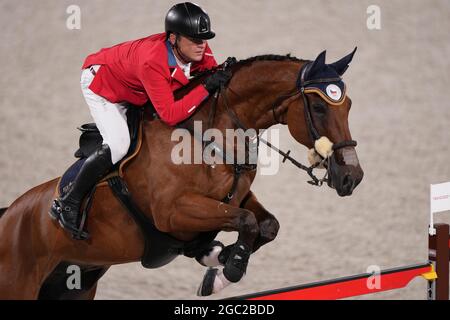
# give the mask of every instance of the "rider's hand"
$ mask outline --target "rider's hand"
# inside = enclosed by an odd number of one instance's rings
[[[204,85],[207,91],[211,94],[215,92],[219,88],[223,85],[225,85],[230,79],[232,75],[230,71],[226,70],[217,70],[217,71],[206,79]]]
[[[234,57],[228,57],[224,63],[223,65],[227,66],[225,68],[225,69],[235,64],[236,62],[237,64],[237,59]]]

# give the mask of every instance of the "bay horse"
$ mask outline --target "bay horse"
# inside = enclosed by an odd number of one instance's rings
[[[194,120],[208,123],[219,130],[243,128],[266,129],[276,124],[287,125],[292,136],[299,143],[316,152],[329,174],[328,183],[341,196],[349,196],[364,177],[347,123],[351,102],[341,78],[353,57],[355,51],[332,64],[325,64],[325,50],[314,61],[302,60],[290,56],[268,55],[258,56],[236,62],[227,69],[233,74],[230,81],[217,95],[208,97],[195,114],[181,126],[189,129]],[[263,207],[250,189],[257,170],[243,170],[236,182],[232,164],[220,164],[213,166],[205,164],[177,165],[171,162],[171,151],[175,144],[170,135],[176,128],[170,127],[159,120],[152,120],[147,113],[143,120],[141,150],[125,168],[124,178],[136,204],[151,220],[157,229],[181,241],[191,241],[205,232],[236,231],[239,235],[236,243],[214,253],[224,270],[209,269],[200,287],[200,295],[208,295],[219,291],[231,283],[239,281],[245,273],[250,254],[275,238],[280,226],[274,215]],[[94,299],[97,282],[111,265],[135,262],[142,258],[144,247],[143,234],[106,184],[99,184],[94,193],[89,215],[89,230],[91,237],[83,242],[75,240],[47,215],[60,177],[31,188],[0,213],[0,299]],[[81,289],[73,290],[66,288],[67,267],[74,264],[80,267],[83,285]],[[207,73],[197,77],[175,94],[178,99],[204,80]],[[235,188],[228,202],[223,200],[231,188]],[[211,123],[210,111],[214,104],[215,114]],[[211,257],[211,250],[205,253],[205,257]],[[192,144],[202,143],[193,139]]]

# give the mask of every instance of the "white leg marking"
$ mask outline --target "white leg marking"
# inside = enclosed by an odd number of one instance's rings
[[[213,293],[217,293],[222,290],[230,284],[232,283],[224,277],[222,270],[219,270],[214,281],[213,289]]]
[[[201,261],[205,266],[210,267],[215,267],[221,265],[218,259],[218,257],[222,249],[220,246],[214,246],[209,255],[205,256],[201,259]]]

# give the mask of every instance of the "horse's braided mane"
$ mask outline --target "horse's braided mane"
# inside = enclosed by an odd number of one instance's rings
[[[269,54],[264,55],[260,55],[251,57],[246,59],[240,60],[235,63],[230,67],[233,72],[237,71],[241,67],[256,61],[287,61],[302,62],[306,62],[309,60],[303,60],[293,56],[289,54],[283,55]],[[201,81],[203,77],[215,72],[220,66],[219,66],[203,71],[196,73],[187,86],[183,87],[177,91],[181,94],[178,98],[183,96],[191,90]],[[190,124],[189,118],[178,125],[180,127],[185,127],[186,124]]]
[[[289,54],[284,55],[268,54],[264,54],[266,55],[261,55],[250,57],[249,58],[237,61],[234,65],[236,68],[256,61],[289,61],[302,62],[306,62],[307,60],[300,59],[296,57]],[[203,76],[210,73],[214,72],[219,66],[212,69],[203,71],[199,73],[196,74],[193,80],[194,80]]]
[[[303,62],[306,60],[303,60],[289,54],[285,55],[267,54],[265,55],[260,55],[251,57],[237,62],[239,64],[244,64],[256,61],[292,61]]]

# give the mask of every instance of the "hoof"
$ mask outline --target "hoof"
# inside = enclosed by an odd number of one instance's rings
[[[212,294],[214,289],[214,281],[219,270],[216,268],[208,268],[199,287],[197,291],[197,296],[208,296]]]
[[[208,268],[202,281],[197,291],[197,296],[208,296],[214,293],[218,293],[219,292],[230,284],[231,282],[226,279],[222,271],[216,268]]]

